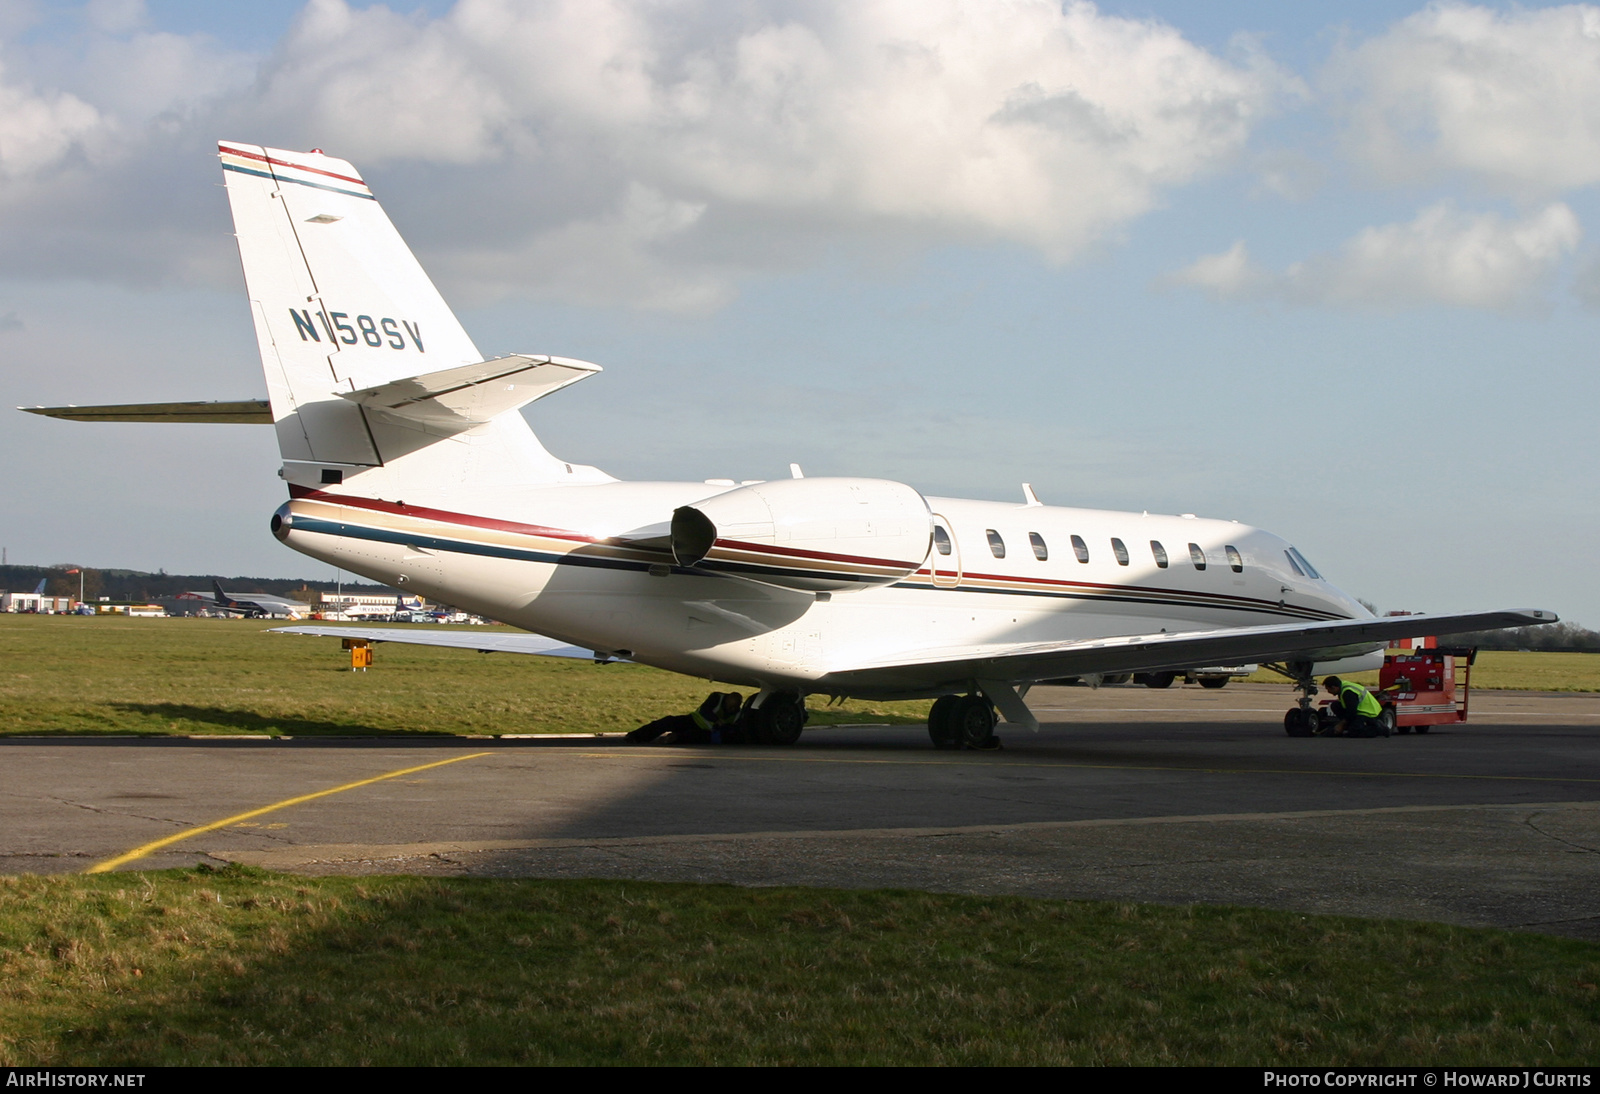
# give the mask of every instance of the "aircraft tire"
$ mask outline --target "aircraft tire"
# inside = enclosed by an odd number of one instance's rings
[[[950,749],[956,747],[955,711],[962,698],[957,695],[945,695],[936,700],[930,710],[928,721],[928,732],[934,746],[939,749]]]
[[[959,698],[953,717],[957,747],[975,750],[989,748],[995,735],[996,718],[993,706],[984,695],[967,695]]]
[[[1156,672],[1146,674],[1144,681],[1146,687],[1156,689],[1163,689],[1171,687],[1176,678],[1176,674],[1172,672]]]
[[[1284,720],[1285,732],[1292,737],[1313,737],[1317,721],[1317,716],[1315,712],[1302,710],[1298,706],[1287,711]]]
[[[1221,677],[1201,677],[1198,681],[1203,688],[1212,689],[1219,689],[1225,687],[1228,682],[1228,677],[1223,676]]]
[[[1103,676],[1101,681],[1103,685],[1118,685],[1127,683],[1131,678],[1131,674],[1108,674]]]
[[[774,695],[756,712],[754,722],[757,743],[773,745],[793,745],[800,739],[806,718],[803,700],[796,696],[788,695]]]

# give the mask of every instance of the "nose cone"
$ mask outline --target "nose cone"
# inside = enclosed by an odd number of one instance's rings
[[[293,518],[287,502],[276,510],[270,519],[269,525],[274,536],[282,542],[286,542],[292,526]]]

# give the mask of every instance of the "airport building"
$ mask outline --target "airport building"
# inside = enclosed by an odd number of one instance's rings
[[[64,614],[73,611],[76,600],[70,596],[56,596],[27,592],[2,592],[0,596],[0,612],[13,613]]]

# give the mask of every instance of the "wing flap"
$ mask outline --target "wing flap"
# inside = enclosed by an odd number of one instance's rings
[[[356,391],[338,393],[339,397],[390,415],[430,425],[464,428],[481,423],[535,401],[602,370],[598,365],[572,359],[516,354],[398,380]]]
[[[106,422],[181,422],[223,424],[274,424],[268,400],[239,400],[235,401],[179,402],[51,407],[22,407],[16,408],[29,413],[68,420]]]
[[[816,686],[819,691],[835,687],[892,688],[928,688],[931,679],[957,689],[979,679],[1019,683],[1098,673],[1180,670],[1196,665],[1252,661],[1330,661],[1365,653],[1392,639],[1558,622],[1555,612],[1526,609],[1443,615],[1418,615],[1188,632],[1131,635],[1070,642],[997,644],[989,646],[927,649],[831,672]]]
[[[570,645],[537,634],[499,631],[485,631],[475,627],[433,628],[361,627],[307,625],[272,629],[271,633],[361,639],[379,643],[387,642],[472,650],[488,653],[499,652],[603,661],[616,659],[589,649]]]

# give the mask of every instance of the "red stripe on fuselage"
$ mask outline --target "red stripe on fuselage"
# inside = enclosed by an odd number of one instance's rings
[[[717,539],[713,545],[754,553],[796,558],[843,562],[903,569],[915,565],[915,561],[895,560],[812,551],[726,539]]]
[[[564,540],[580,543],[598,543],[604,541],[570,531],[428,508],[387,502],[381,500],[333,494],[311,488],[291,484],[290,493],[292,498],[318,501],[398,515],[402,515],[463,526]]]
[[[604,544],[608,541],[565,530],[367,498],[334,494],[308,487],[289,484],[291,498],[318,501],[449,524],[580,543]],[[1278,608],[1277,602],[1248,597],[1194,590],[1072,581],[1061,579],[963,572],[961,581],[991,581],[1006,585],[1044,585],[1069,590],[1104,593],[1138,594],[1163,598],[1186,597],[1204,602],[1192,606],[1222,608],[1245,605]],[[717,540],[717,544],[747,550],[785,555],[790,557],[884,565],[900,567],[907,563],[751,544],[730,540]],[[651,549],[619,542],[616,547],[644,551]],[[929,574],[925,566],[914,573]]]
[[[1037,584],[1069,589],[1122,594],[1135,593],[1164,598],[1188,597],[1207,602],[1196,606],[1225,607],[1232,605],[1248,605],[1273,608],[1281,607],[1278,602],[1251,597],[1184,589],[1167,589],[1156,587],[1072,581],[1045,577],[1025,577],[964,571],[960,577],[961,582],[972,581],[991,581],[1006,584]],[[928,576],[931,583],[932,575],[925,566],[916,571],[916,576]],[[1322,612],[1324,610],[1303,608],[1296,611]],[[948,589],[958,586],[941,586]],[[1335,619],[1344,617],[1332,615]]]

